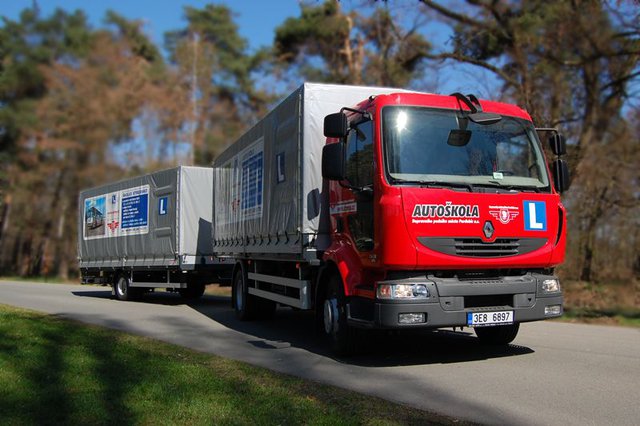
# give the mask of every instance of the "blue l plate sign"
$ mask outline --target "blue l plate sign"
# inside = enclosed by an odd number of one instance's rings
[[[161,215],[166,215],[168,211],[168,197],[163,197],[158,199],[158,214]]]
[[[530,231],[547,231],[546,203],[542,201],[524,201],[525,230]]]

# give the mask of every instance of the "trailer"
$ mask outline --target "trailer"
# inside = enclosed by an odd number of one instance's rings
[[[389,88],[304,83],[216,158],[212,168],[180,167],[81,192],[78,224],[80,264],[83,281],[113,285],[115,297],[127,300],[153,288],[166,287],[189,297],[201,296],[206,283],[217,281],[232,284],[232,307],[240,321],[271,317],[279,305],[315,312],[317,329],[339,354],[357,351],[367,330],[403,330],[471,327],[483,343],[506,345],[516,338],[521,323],[559,317],[563,312],[563,295],[554,268],[565,260],[567,214],[559,196],[569,185],[565,139],[554,129],[536,129],[528,113],[517,106],[456,93],[447,96]],[[555,159],[546,160],[537,132],[551,132],[548,142]]]
[[[207,283],[228,281],[231,265],[214,255],[211,242],[212,236],[211,216],[213,175],[212,168],[192,167],[178,167],[82,191],[79,198],[78,244],[79,262],[82,283],[93,283],[111,285],[115,296],[122,300],[130,300],[156,288],[165,288],[171,291],[176,291],[186,298],[200,298]]]

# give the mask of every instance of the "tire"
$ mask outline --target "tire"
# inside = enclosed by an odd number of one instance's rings
[[[181,297],[188,300],[196,300],[202,297],[204,293],[205,289],[205,285],[201,283],[189,283],[187,288],[182,288],[178,290]]]
[[[120,276],[114,285],[114,292],[117,300],[124,301],[128,301],[135,300],[137,294],[136,289],[130,287],[129,283],[129,279],[124,276]]]
[[[247,280],[243,269],[240,269],[234,276],[232,290],[232,304],[237,318],[242,321],[247,321],[255,319],[258,313],[254,297],[248,293]]]
[[[322,329],[334,353],[340,356],[349,356],[357,353],[362,334],[362,331],[353,327],[348,324],[347,317],[346,299],[341,278],[336,273],[332,273],[329,278],[322,302],[321,310],[316,314],[321,315],[322,321]]]
[[[506,345],[512,342],[517,336],[519,329],[519,323],[499,326],[479,327],[475,328],[475,333],[482,344],[491,345]]]

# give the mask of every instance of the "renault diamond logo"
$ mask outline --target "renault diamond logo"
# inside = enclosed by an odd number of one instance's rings
[[[492,221],[486,221],[483,227],[483,232],[486,238],[487,239],[491,239],[494,233],[494,227],[491,222]]]

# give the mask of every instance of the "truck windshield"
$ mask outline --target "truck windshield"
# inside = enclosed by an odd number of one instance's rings
[[[477,124],[467,119],[462,112],[450,110],[437,110],[421,107],[402,107],[390,106],[383,109],[382,117],[383,142],[387,175],[392,184],[437,185],[472,188],[476,186],[492,186],[535,191],[550,190],[547,170],[537,137],[531,121],[505,116],[497,123],[486,125]]]

